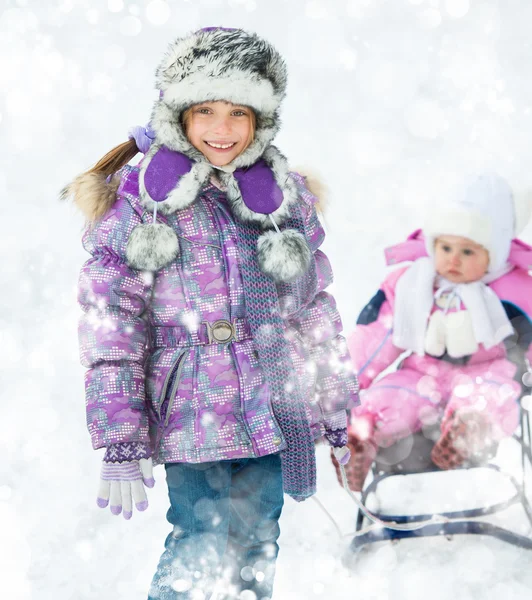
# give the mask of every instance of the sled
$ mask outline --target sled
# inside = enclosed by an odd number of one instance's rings
[[[355,553],[372,543],[430,536],[445,536],[449,538],[458,534],[491,536],[521,548],[532,550],[532,510],[526,478],[532,474],[532,461],[530,415],[523,401],[528,396],[522,396],[520,403],[520,425],[512,438],[513,450],[516,459],[513,474],[491,460],[484,465],[463,467],[449,471],[442,471],[429,459],[435,436],[420,432],[387,448],[379,450],[371,471],[373,478],[368,477],[360,500],[383,525],[379,527],[371,526],[371,522],[362,510],[358,511],[356,528],[349,550]],[[398,514],[394,514],[380,506],[373,509],[372,502],[386,486],[393,491],[393,485],[397,478],[413,478],[430,477],[433,483],[439,481],[443,490],[449,483],[442,484],[443,477],[457,481],[461,477],[470,483],[477,477],[482,481],[499,479],[497,484],[489,483],[488,487],[494,486],[496,492],[506,492],[506,497],[476,506],[467,506],[460,509],[411,512],[406,508]],[[501,515],[515,514],[521,511],[525,518],[520,517],[518,530],[507,528]],[[398,528],[386,528],[386,523]]]

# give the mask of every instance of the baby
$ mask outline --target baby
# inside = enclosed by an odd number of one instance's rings
[[[356,328],[349,338],[349,346],[362,389],[362,405],[353,411],[349,431],[350,459],[346,469],[351,490],[360,491],[379,447],[386,447],[415,432],[440,422],[441,433],[432,450],[431,459],[440,469],[451,469],[470,462],[480,463],[494,448],[500,439],[513,433],[518,423],[521,386],[515,377],[524,371],[508,359],[508,352],[520,346],[519,361],[524,365],[532,338],[532,280],[528,273],[532,260],[532,248],[513,237],[521,229],[511,189],[505,180],[493,173],[469,180],[453,197],[452,202],[433,211],[424,229],[413,234],[403,243],[385,250],[388,264],[413,261],[408,265],[391,272],[359,317]],[[398,369],[383,376],[377,377],[406,351]]]

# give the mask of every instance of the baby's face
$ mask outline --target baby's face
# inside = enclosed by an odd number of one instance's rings
[[[454,283],[467,283],[479,280],[485,275],[489,264],[489,255],[487,250],[478,244],[467,238],[449,235],[445,235],[437,238],[435,242],[435,267],[439,275]]]

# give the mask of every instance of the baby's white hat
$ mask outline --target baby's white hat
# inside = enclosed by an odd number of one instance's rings
[[[513,193],[507,181],[496,173],[486,173],[467,179],[452,195],[450,200],[441,204],[431,211],[423,229],[428,253],[432,256],[435,238],[442,235],[453,235],[468,238],[488,249],[490,260],[488,272],[493,272],[504,266],[508,259],[512,239],[525,226],[529,216],[530,206],[521,206],[516,210]]]

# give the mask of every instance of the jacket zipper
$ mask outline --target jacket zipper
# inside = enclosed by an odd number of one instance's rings
[[[162,418],[163,407],[166,401],[166,394],[169,383],[172,377],[178,368],[185,354],[185,350],[179,354],[179,355],[173,364],[165,379],[162,390],[160,396],[160,402],[158,403],[157,412],[160,422]]]
[[[186,352],[184,351],[180,356],[177,361],[177,368],[175,372],[175,377],[170,393],[167,406],[164,423],[164,428],[168,425],[173,405],[181,377],[181,374],[184,367],[185,362],[184,357],[185,359]]]

